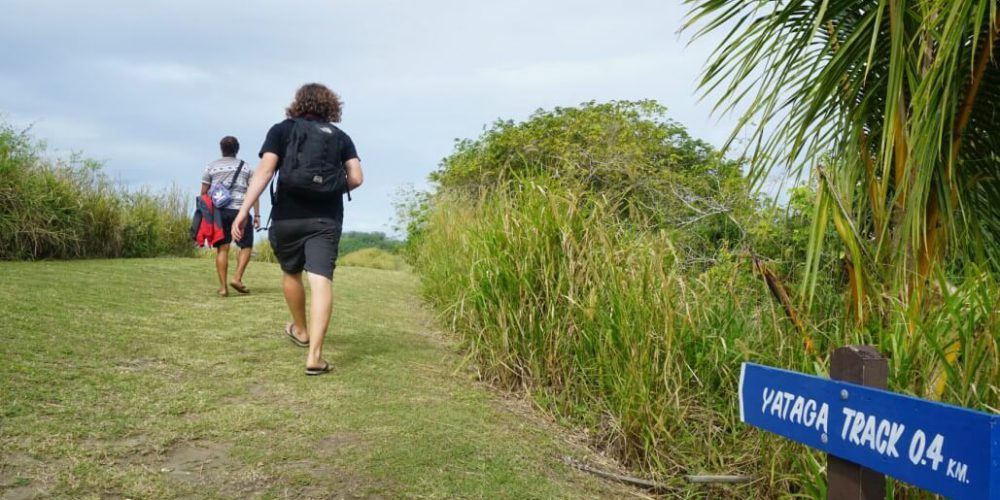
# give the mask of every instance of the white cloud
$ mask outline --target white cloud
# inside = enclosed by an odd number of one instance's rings
[[[468,2],[453,0],[291,0],[279,4],[262,0],[142,2],[95,0],[89,2],[16,1],[0,17],[0,44],[18,49],[0,52],[0,110],[18,124],[35,124],[34,133],[60,152],[81,150],[86,157],[106,159],[109,173],[132,184],[164,185],[173,182],[196,189],[203,165],[218,154],[218,139],[225,134],[240,137],[245,158],[253,160],[269,126],[281,120],[297,86],[308,81],[324,82],[342,94],[346,103],[343,127],[354,139],[364,163],[367,181],[346,222],[348,228],[374,228],[392,216],[391,194],[398,183],[421,184],[440,159],[451,152],[454,137],[475,137],[495,118],[523,119],[538,108],[572,105],[591,100],[656,98],[669,107],[671,116],[691,128],[692,134],[719,144],[728,127],[708,119],[709,105],[695,102],[695,83],[708,47],[687,47],[675,33],[682,21],[683,8],[674,2],[639,0],[611,3],[595,0]],[[306,14],[316,24],[331,28],[305,45],[293,33]]]
[[[104,59],[97,64],[114,73],[140,82],[147,83],[189,86],[213,82],[214,78],[211,73],[191,65],[173,62],[140,62],[115,59]]]
[[[29,115],[19,112],[11,112],[7,116],[11,124],[18,129],[30,129],[31,134],[40,138],[53,145],[57,153],[68,145],[75,144],[77,148],[107,135],[107,128],[98,122],[73,116],[61,115]]]

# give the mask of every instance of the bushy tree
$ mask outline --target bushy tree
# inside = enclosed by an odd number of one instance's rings
[[[739,161],[727,159],[705,142],[691,137],[683,126],[667,117],[664,106],[648,101],[587,102],[577,107],[560,107],[550,111],[539,110],[523,122],[497,121],[478,138],[458,141],[454,152],[430,178],[444,190],[456,191],[475,196],[503,189],[520,189],[525,179],[541,176],[551,179],[570,189],[579,190],[621,201],[619,208],[625,219],[652,221],[656,227],[646,229],[683,230],[684,237],[677,239],[697,253],[704,253],[739,240],[744,232],[741,221],[756,203],[748,196]]]

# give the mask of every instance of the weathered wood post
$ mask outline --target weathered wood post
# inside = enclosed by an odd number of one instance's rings
[[[885,498],[885,477],[880,473],[852,462],[827,454],[828,500],[857,499],[880,500]],[[847,346],[836,349],[832,354],[830,375],[833,379],[881,389],[887,389],[888,361],[875,349],[870,346]],[[841,394],[843,399],[849,395]]]

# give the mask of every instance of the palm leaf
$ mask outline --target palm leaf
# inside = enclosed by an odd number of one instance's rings
[[[716,111],[744,110],[731,137],[749,137],[747,155],[751,160],[751,177],[757,184],[777,170],[802,178],[805,167],[833,157],[831,177],[857,181],[841,187],[840,206],[828,205],[848,249],[865,259],[856,266],[878,272],[886,294],[904,299],[921,296],[929,273],[973,242],[975,250],[962,258],[999,260],[1000,223],[995,215],[1000,189],[996,181],[998,146],[997,134],[998,72],[995,59],[990,59],[1000,23],[996,0],[791,0],[771,3],[752,0],[687,0],[691,9],[687,26],[702,26],[695,37],[720,29],[732,28],[706,67],[701,84],[705,96],[716,98]],[[811,245],[825,229],[826,218],[817,218]],[[815,276],[806,278],[805,296],[811,296]],[[819,270],[815,262],[810,262],[811,273]]]

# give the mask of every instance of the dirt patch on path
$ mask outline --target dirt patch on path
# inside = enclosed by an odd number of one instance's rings
[[[349,450],[363,444],[363,438],[359,434],[351,432],[340,432],[326,437],[322,439],[317,443],[316,450],[320,455],[329,456],[333,456]]]
[[[193,486],[200,491],[217,490],[228,496],[245,498],[277,493],[294,498],[339,499],[362,498],[380,498],[370,494],[372,483],[354,472],[331,464],[328,460],[364,443],[363,437],[354,433],[345,432],[329,435],[318,442],[314,451],[314,458],[287,462],[247,464],[231,457],[231,445],[204,439],[176,444],[156,459],[148,461],[148,465],[171,479]]]
[[[39,478],[45,477],[42,473],[45,469],[54,465],[58,467],[64,466],[64,462],[60,460],[52,464],[46,464],[25,453],[15,452],[5,452],[0,460],[0,499],[7,500],[20,500],[46,497],[51,487],[51,481]]]
[[[166,454],[159,470],[172,478],[190,483],[208,482],[226,475],[226,471],[234,469],[240,465],[227,458],[227,452],[229,445],[203,440],[176,446]]]

